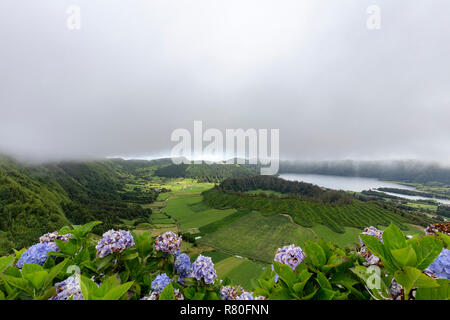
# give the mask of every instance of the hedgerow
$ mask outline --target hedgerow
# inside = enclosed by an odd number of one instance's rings
[[[382,232],[373,227],[367,228],[360,236],[362,246],[355,251],[344,250],[330,242],[307,241],[302,248],[292,245],[277,249],[271,268],[267,268],[256,282],[256,287],[253,292],[246,291],[239,285],[217,277],[212,258],[200,255],[193,262],[186,253],[180,252],[182,237],[170,231],[153,239],[149,233],[138,234],[124,230],[109,230],[101,239],[91,232],[100,222],[96,221],[83,225],[76,225],[42,236],[39,243],[31,247],[0,258],[0,300],[220,300],[310,300],[344,300],[351,299],[362,300],[381,299],[385,300],[450,299],[450,269],[449,252],[450,236],[438,230],[449,230],[446,226],[432,226],[426,236],[406,238],[398,227],[392,224]]]

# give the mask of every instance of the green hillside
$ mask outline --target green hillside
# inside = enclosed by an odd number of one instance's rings
[[[279,214],[285,214],[290,216],[294,222],[304,227],[312,227],[319,224],[325,225],[335,232],[344,233],[346,227],[361,228],[372,225],[386,226],[393,222],[404,230],[408,229],[405,223],[411,223],[426,226],[434,221],[429,217],[404,211],[391,207],[385,203],[365,202],[354,199],[344,193],[334,192],[334,196],[330,198],[327,190],[320,191],[314,186],[303,183],[298,192],[294,192],[285,198],[271,195],[248,193],[241,191],[248,191],[258,188],[266,190],[271,187],[273,191],[288,190],[296,190],[291,182],[272,177],[273,183],[267,184],[267,177],[252,177],[254,178],[228,180],[213,189],[203,192],[204,202],[208,205],[219,209],[232,208],[241,208],[258,211],[267,216]],[[233,191],[234,186],[239,186],[239,191]]]
[[[190,178],[195,178],[202,182],[220,182],[228,178],[249,177],[259,174],[258,166],[256,166],[241,164],[207,164],[203,163],[201,164],[180,164],[178,165],[172,164],[162,167],[155,171],[155,175],[163,177],[173,178],[177,177]]]
[[[152,210],[142,208],[141,203],[149,203],[154,201],[158,194],[155,190],[130,190],[127,186],[127,181],[135,179],[133,172],[134,168],[128,168],[116,161],[101,161],[78,163],[63,163],[33,166],[27,166],[5,157],[1,157],[0,165],[0,253],[8,252],[13,248],[20,248],[36,241],[38,237],[47,232],[55,230],[70,223],[79,224],[94,220],[100,220],[105,222],[95,230],[100,233],[114,227],[120,226],[124,218],[147,218]]]

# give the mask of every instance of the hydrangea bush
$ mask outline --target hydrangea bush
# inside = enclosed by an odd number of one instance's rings
[[[212,259],[200,254],[193,263],[186,253],[181,252],[182,237],[172,232],[167,232],[153,239],[149,233],[137,234],[123,230],[108,230],[100,239],[92,233],[93,228],[100,223],[96,221],[80,226],[65,227],[60,230],[43,235],[37,244],[8,256],[0,257],[0,299],[95,300],[99,299],[114,300],[256,300],[299,299],[304,300],[387,299],[449,299],[450,252],[448,248],[450,242],[446,227],[434,225],[432,234],[421,237],[406,238],[396,226],[392,225],[382,231],[372,227],[366,228],[360,236],[361,248],[343,250],[330,242],[318,241],[307,241],[302,246],[290,245],[280,248],[274,252],[273,262],[253,284],[251,288],[245,288],[226,279],[218,279]]]

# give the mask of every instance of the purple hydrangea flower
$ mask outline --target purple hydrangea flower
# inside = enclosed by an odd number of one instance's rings
[[[113,253],[118,253],[122,252],[135,244],[133,237],[130,232],[122,230],[114,231],[116,230],[109,230],[103,234],[103,239],[99,240],[96,247],[97,251],[97,255],[101,258]]]
[[[210,284],[214,282],[217,277],[216,271],[215,271],[213,262],[212,261],[210,257],[206,257],[202,255],[199,255],[195,262],[192,265],[192,276],[198,280],[199,280],[203,279],[206,284]]]
[[[287,265],[288,265],[294,272],[297,267],[305,258],[306,257],[303,251],[300,247],[292,245],[290,245],[278,249],[275,255],[274,261],[280,262],[281,263]]]
[[[159,275],[153,280],[153,281],[151,286],[153,291],[153,292],[160,293],[161,293],[166,286],[171,282],[171,279],[164,273]]]
[[[62,235],[59,235],[57,231],[55,231],[51,233],[47,233],[40,237],[40,243],[46,243],[53,242],[56,240],[60,240],[66,242],[70,239],[71,235],[70,233]]]
[[[380,230],[372,226],[371,227],[365,228],[363,232],[360,234],[364,234],[373,236],[377,237],[383,244],[383,237],[382,239],[383,231],[384,230]],[[363,242],[360,237],[360,242],[361,246],[364,246],[364,242]]]
[[[55,284],[56,292],[57,292],[55,296],[52,297],[48,300],[67,300],[71,298],[71,299],[76,300],[84,300],[83,296],[81,291],[80,284],[76,275],[74,275],[69,277],[65,280],[61,282]]]
[[[433,262],[426,270],[428,272],[438,278],[449,279],[450,279],[450,250],[444,248],[439,255]]]
[[[39,243],[32,246],[23,253],[17,263],[17,267],[21,269],[24,264],[34,264],[43,265],[49,256],[47,254],[48,252],[53,251],[59,251],[58,247],[55,243],[51,242],[52,243]]]
[[[179,250],[181,246],[182,241],[182,237],[177,235],[173,232],[169,231],[159,236],[155,239],[155,245],[154,243],[155,250],[164,252],[165,253],[175,254],[180,251]]]

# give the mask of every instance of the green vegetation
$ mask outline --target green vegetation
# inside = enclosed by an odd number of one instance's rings
[[[245,177],[255,176],[255,175],[259,174],[258,167],[254,165],[236,164],[207,164],[203,163],[201,164],[180,164],[178,165],[172,164],[162,167],[155,171],[155,175],[162,177],[174,178],[178,177],[189,178],[194,178],[201,182],[220,182],[228,178]]]
[[[129,183],[140,178],[134,174],[137,167],[124,161],[101,161],[81,163],[71,163],[67,162],[37,166],[25,166],[7,158],[0,158],[0,165],[0,234],[0,254],[9,252],[14,248],[20,248],[33,242],[36,238],[49,230],[54,230],[71,223],[81,224],[96,219],[104,221],[103,225],[95,231],[101,233],[112,228],[121,228],[124,219],[147,219],[151,213],[151,209],[142,208],[140,204],[152,202],[156,199],[158,192],[150,188],[129,189]]]
[[[179,195],[172,197],[167,201],[167,205],[163,210],[168,216],[174,219],[179,226],[181,232],[185,232],[190,230],[199,228],[221,219],[237,211],[233,209],[225,210],[219,210],[206,207],[202,202],[202,197],[197,194],[179,194]]]
[[[394,222],[403,229],[406,229],[405,223],[411,223],[426,226],[434,221],[430,218],[419,216],[384,205],[382,206],[377,203],[367,202],[362,202],[354,199],[351,204],[341,205],[331,205],[302,200],[295,198],[276,198],[223,192],[218,188],[214,188],[203,193],[205,203],[213,207],[222,209],[229,208],[242,208],[259,211],[265,215],[275,215],[280,213],[289,214],[295,223],[305,227],[312,227],[318,224],[322,224],[328,227],[335,232],[340,233],[344,233],[346,227],[362,228],[366,226],[375,225],[382,225],[387,226],[389,223]]]
[[[273,258],[273,254],[277,248],[293,243],[300,244],[306,240],[315,238],[313,232],[306,228],[299,226],[292,222],[289,216],[276,215],[270,216],[264,216],[257,212],[251,212],[238,219],[222,227],[215,232],[204,235],[198,242],[228,253],[240,255],[258,261],[270,263]]]

